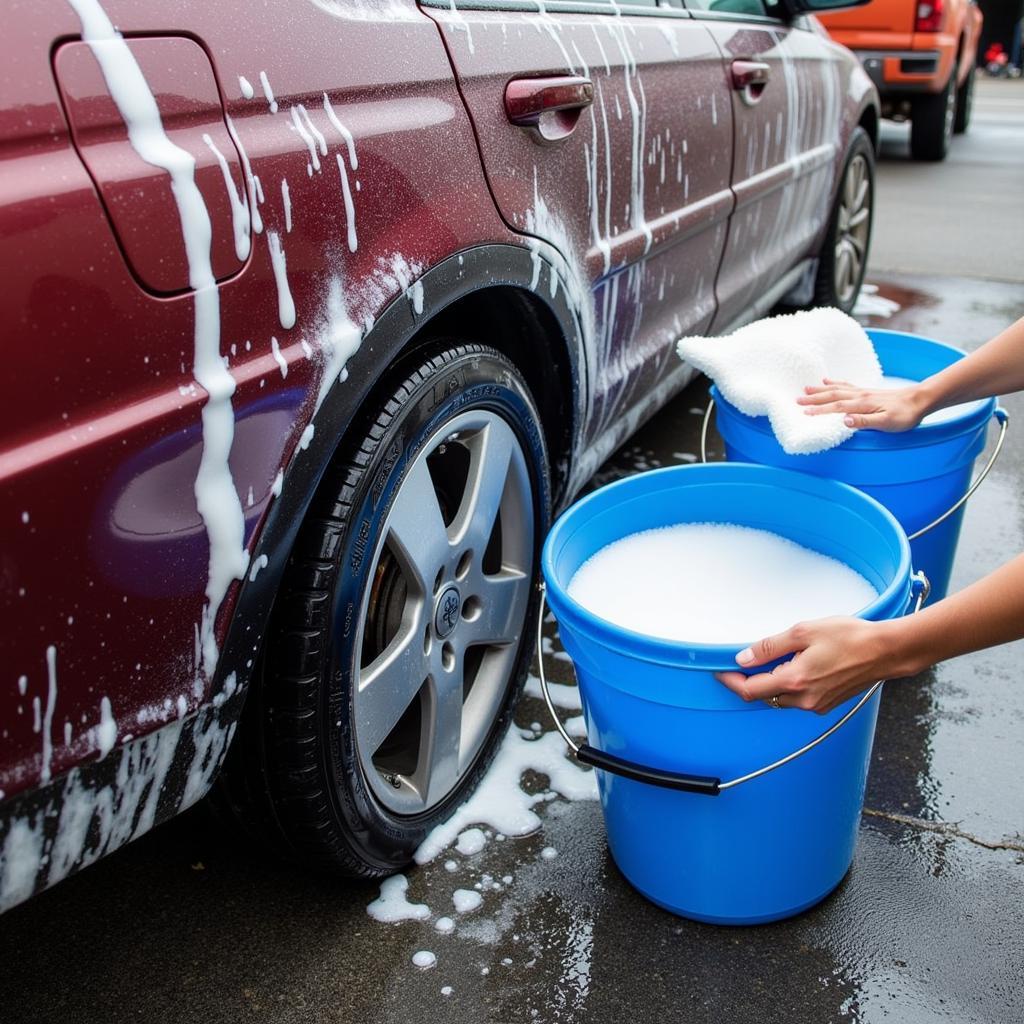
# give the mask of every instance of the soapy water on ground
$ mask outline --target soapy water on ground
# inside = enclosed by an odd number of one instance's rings
[[[771,532],[727,524],[705,523],[679,525],[632,534],[603,548],[582,565],[569,584],[568,594],[591,612],[622,627],[655,637],[691,643],[744,644],[784,630],[800,620],[856,613],[878,598],[873,586],[850,567]]]
[[[512,725],[477,791],[449,819],[430,834],[415,855],[422,868],[387,878],[380,885],[380,895],[367,906],[368,916],[385,925],[416,928],[410,951],[412,966],[424,971],[437,967],[443,970],[454,942],[462,940],[484,949],[493,949],[509,932],[514,946],[522,938],[514,932],[521,899],[543,884],[559,854],[554,846],[538,838],[546,819],[570,802],[597,800],[595,773],[569,759],[564,742],[556,731],[544,733],[538,721],[527,727]],[[504,844],[518,839],[537,848],[523,860],[514,875],[487,872],[489,845]],[[550,683],[553,703],[567,713],[566,727],[575,735],[585,735],[579,690],[573,685]],[[532,967],[538,954],[533,952],[515,961],[509,957],[490,963],[494,953],[487,953],[480,973],[487,976],[493,968]],[[528,677],[523,699],[541,698],[538,678]],[[426,902],[408,898],[410,880]],[[441,989],[442,995],[453,995],[450,984]],[[551,654],[561,650],[548,644]],[[449,854],[442,864],[440,854]]]
[[[893,300],[888,299],[878,294],[879,290],[877,285],[866,283],[862,285],[861,290],[852,312],[853,317],[870,317],[889,318],[901,309],[901,304]]]

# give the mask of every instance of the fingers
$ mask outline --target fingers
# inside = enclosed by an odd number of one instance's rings
[[[892,424],[888,414],[884,412],[862,413],[851,413],[844,415],[844,423],[847,427],[858,429],[892,430],[897,429]]]
[[[809,644],[806,627],[802,624],[797,624],[785,632],[761,639],[737,654],[736,660],[739,665],[745,668],[755,668],[790,654],[804,650]]]
[[[716,673],[716,679],[747,702],[759,700],[770,701],[773,697],[777,699],[779,708],[796,706],[792,701],[788,702],[787,683],[784,674],[776,673],[764,673],[751,676],[747,676],[740,672],[726,672]]]

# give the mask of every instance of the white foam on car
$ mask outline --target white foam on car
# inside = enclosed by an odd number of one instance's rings
[[[938,409],[928,415],[921,421],[921,425],[928,425],[946,422],[979,408],[986,400],[975,400]],[[906,387],[920,383],[912,379],[886,375],[881,382],[881,387],[894,389]]]
[[[296,312],[287,277],[287,265],[286,256],[278,232],[274,231],[267,231],[267,237],[278,296],[279,321],[283,329],[289,329],[295,325],[296,319]]]
[[[239,261],[244,262],[249,256],[251,245],[251,222],[248,209],[243,197],[236,189],[231,171],[224,156],[209,135],[204,133],[203,140],[218,161],[227,192],[232,213],[232,219],[236,256]]]
[[[290,233],[292,229],[292,216],[289,186],[286,178],[282,178],[280,187],[281,189],[282,200],[285,216],[286,233]]]
[[[261,70],[258,74],[263,92],[272,113],[278,112],[278,104],[274,96],[274,94],[265,71]]]
[[[96,57],[109,90],[127,128],[131,146],[145,162],[168,172],[181,225],[195,307],[193,376],[209,396],[202,408],[203,449],[194,488],[198,509],[209,538],[209,556],[206,598],[200,629],[203,672],[211,679],[219,656],[215,632],[215,616],[233,580],[243,578],[249,559],[244,544],[244,513],[231,473],[228,460],[234,436],[234,417],[231,401],[236,385],[220,354],[220,297],[211,261],[212,226],[206,204],[195,180],[195,158],[167,137],[155,99],[129,46],[115,28],[97,0],[68,0],[82,23],[82,36]]]
[[[385,923],[391,923],[408,920],[424,920],[430,917],[431,911],[427,905],[408,902],[406,895],[409,883],[405,875],[398,874],[382,880],[379,897],[367,906],[367,913],[375,920]]]
[[[589,611],[616,625],[655,637],[689,643],[744,644],[784,630],[803,619],[855,614],[878,597],[873,586],[849,566],[768,531],[718,523],[714,524],[683,524],[631,534],[601,549],[581,566],[569,583],[568,594]]]

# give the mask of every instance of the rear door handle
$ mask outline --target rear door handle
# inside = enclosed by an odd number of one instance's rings
[[[750,104],[758,102],[770,78],[772,68],[767,63],[749,60],[737,59],[731,63],[731,83],[734,90],[741,92],[745,101]]]
[[[545,141],[554,141],[567,137],[574,129],[583,110],[593,103],[594,87],[589,79],[576,76],[555,77],[514,79],[507,84],[504,98],[507,117],[512,124],[534,130]]]

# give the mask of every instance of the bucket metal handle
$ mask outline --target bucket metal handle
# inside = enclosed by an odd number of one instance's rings
[[[866,690],[856,704],[831,726],[805,745],[785,756],[756,770],[726,781],[717,777],[675,772],[644,766],[596,749],[588,743],[577,744],[564,728],[556,712],[550,693],[544,667],[543,648],[543,623],[546,606],[546,586],[542,581],[539,585],[541,596],[537,621],[536,641],[539,676],[543,697],[555,726],[577,761],[637,781],[665,788],[713,796],[764,775],[795,760],[819,745],[845,725],[873,696],[884,681],[880,680]],[[912,592],[916,591],[914,613],[918,612],[927,599],[930,591],[930,584],[923,572],[915,572],[912,576]]]
[[[1008,429],[1009,413],[1005,408],[997,405],[992,416],[999,421],[1000,429],[995,446],[986,464],[967,490],[953,505],[927,525],[908,536],[908,540],[912,541],[925,534],[945,521],[959,510],[973,495],[984,481],[993,467],[1002,449]],[[708,463],[707,448],[707,439],[711,415],[715,407],[715,400],[711,397],[703,418],[700,440],[701,463]]]
[[[913,541],[942,523],[956,512],[965,504],[981,485],[993,467],[999,455],[1004,443],[1008,428],[1009,414],[1005,408],[997,406],[992,415],[999,421],[1000,429],[996,444],[985,466],[965,493],[946,511],[930,523],[909,536],[908,540]]]
[[[715,401],[713,397],[709,397],[708,405],[705,411],[702,424],[700,439],[700,449],[701,463],[705,465],[708,461],[707,448],[707,438],[711,416],[715,407]]]

